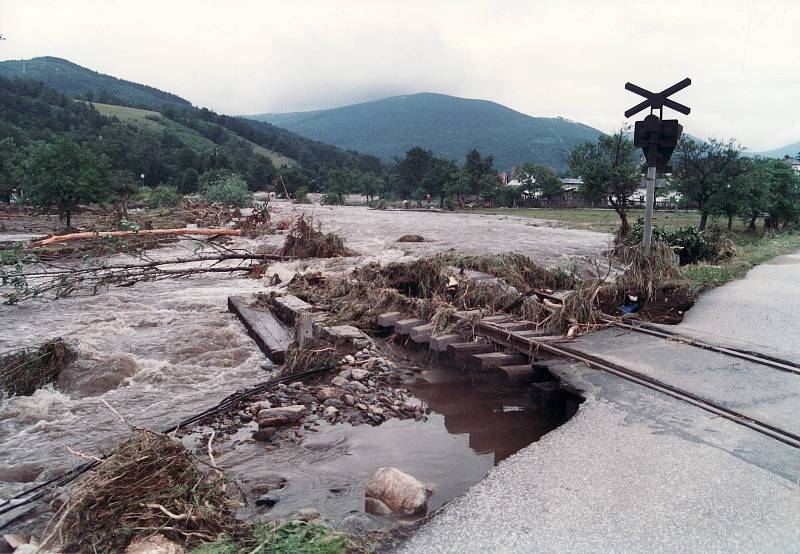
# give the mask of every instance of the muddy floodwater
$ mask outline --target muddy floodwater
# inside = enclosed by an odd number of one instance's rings
[[[182,280],[141,283],[131,288],[111,288],[97,293],[56,300],[31,300],[12,306],[0,305],[0,352],[38,344],[60,336],[78,351],[78,363],[63,373],[56,386],[38,390],[33,396],[0,399],[0,500],[86,461],[72,451],[95,457],[111,451],[131,430],[104,402],[133,424],[159,430],[214,405],[229,394],[268,379],[271,366],[236,318],[226,310],[227,297],[265,290],[265,281],[213,273]],[[378,466],[394,465],[433,485],[436,491],[430,503],[433,510],[477,482],[495,464],[558,424],[558,416],[532,413],[523,396],[514,400],[497,390],[475,388],[449,369],[420,370],[416,382],[406,385],[432,410],[427,422],[391,421],[378,427],[338,425],[308,435],[301,443],[267,453],[248,438],[246,429],[236,450],[222,451],[219,461],[237,479],[254,483],[265,473],[285,473],[288,483],[271,515],[282,515],[298,508],[317,506],[331,521],[363,506],[363,485]],[[356,250],[357,258],[271,266],[285,277],[314,263],[333,271],[367,259],[397,259],[461,245],[464,250],[494,250],[498,231],[513,232],[519,251],[534,256],[539,248],[545,261],[568,268],[571,258],[555,254],[548,242],[569,243],[572,254],[597,254],[608,240],[604,235],[530,226],[522,220],[373,212],[365,209],[342,208],[338,222],[328,208],[316,212],[325,230],[346,229],[345,239]],[[413,252],[393,243],[406,226],[414,230],[430,217],[427,232],[430,242],[412,246]],[[282,236],[264,237],[262,244],[242,238],[236,245],[253,250],[282,243]],[[154,251],[163,259],[187,254],[178,244]],[[253,506],[244,509],[244,516],[268,515]],[[379,232],[358,235],[370,220]],[[289,213],[289,207],[279,207],[278,216]],[[0,240],[26,238],[0,234]]]
[[[240,510],[239,516],[249,519],[287,516],[300,509],[314,507],[327,520],[335,524],[347,515],[364,510],[364,490],[369,479],[379,467],[394,466],[433,486],[434,493],[429,502],[429,511],[436,510],[480,481],[493,466],[564,422],[566,417],[563,409],[553,411],[540,409],[529,401],[527,388],[509,389],[495,382],[475,383],[465,374],[456,369],[427,364],[411,365],[419,373],[406,384],[421,404],[431,410],[427,422],[392,419],[378,426],[323,423],[318,432],[308,433],[296,444],[283,444],[274,450],[248,439],[257,426],[244,427],[228,445],[220,446],[222,454],[217,456],[217,463],[242,484],[250,502]],[[284,487],[269,494],[279,502],[271,508],[256,505],[260,493],[251,491],[276,477],[287,479]],[[205,435],[195,437],[194,445],[201,449]]]

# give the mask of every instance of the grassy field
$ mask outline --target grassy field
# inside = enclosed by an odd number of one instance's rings
[[[217,145],[192,129],[163,117],[158,112],[121,106],[98,103],[92,103],[101,115],[117,117],[123,123],[129,123],[155,131],[167,129],[174,133],[185,143],[195,148],[205,148],[212,149]],[[237,136],[240,140],[244,140],[252,146],[254,153],[269,158],[276,167],[297,165],[294,160]],[[228,132],[229,135],[236,136],[234,133]]]
[[[742,233],[732,233],[731,237],[737,248],[737,255],[733,258],[716,264],[700,263],[684,266],[681,271],[685,277],[690,280],[694,289],[700,291],[722,285],[730,281],[744,277],[749,270],[757,265],[767,262],[778,256],[794,253],[800,250],[800,234],[794,233],[781,234],[771,238],[760,235],[750,235]]]
[[[619,217],[612,209],[590,209],[569,208],[559,209],[533,208],[491,208],[489,209],[480,209],[462,210],[466,213],[494,214],[545,219],[557,221],[571,228],[612,233],[616,232],[619,226]],[[654,220],[657,225],[670,226],[698,225],[700,217],[695,210],[671,211],[655,211]],[[633,224],[637,218],[644,216],[644,210],[632,210],[629,214],[629,223]],[[742,223],[736,222],[735,227],[743,229]],[[721,225],[724,221],[720,220],[716,222]]]

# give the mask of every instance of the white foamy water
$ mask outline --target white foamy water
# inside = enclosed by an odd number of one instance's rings
[[[27,487],[31,480],[41,481],[84,461],[69,452],[66,447],[94,456],[111,450],[130,430],[102,403],[103,399],[133,424],[160,429],[217,403],[232,392],[268,378],[268,371],[260,366],[267,361],[234,315],[227,311],[227,296],[264,290],[264,283],[237,275],[209,274],[184,279],[139,284],[130,288],[110,288],[95,295],[67,298],[54,301],[34,300],[11,306],[0,305],[0,351],[38,344],[55,337],[62,337],[79,352],[77,365],[64,373],[55,388],[41,389],[31,396],[6,399],[0,406],[0,499]],[[157,251],[159,258],[186,254],[185,249],[171,248]]]

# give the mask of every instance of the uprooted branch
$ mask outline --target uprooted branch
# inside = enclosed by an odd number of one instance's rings
[[[49,295],[59,298],[68,296],[79,290],[88,290],[94,294],[101,288],[111,286],[131,286],[139,282],[161,280],[171,278],[181,278],[203,273],[218,273],[253,272],[258,273],[267,261],[284,259],[282,257],[268,254],[254,254],[247,252],[226,251],[211,255],[202,255],[161,260],[153,260],[143,263],[66,267],[50,267],[41,264],[34,269],[27,271],[17,268],[14,272],[2,274],[2,285],[13,285],[14,290],[3,294],[8,305],[27,299]],[[239,260],[237,265],[218,265],[222,262]],[[163,267],[181,265],[186,267]],[[203,262],[214,262],[203,266]]]
[[[84,232],[53,236],[31,244],[31,246],[43,246],[58,243],[81,240],[101,238],[124,237],[167,236],[194,235],[211,236],[239,236],[243,233],[239,229],[219,228],[204,228],[192,229],[183,228],[179,229],[152,229],[124,231],[96,231]]]

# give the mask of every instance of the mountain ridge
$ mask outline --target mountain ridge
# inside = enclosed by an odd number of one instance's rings
[[[386,161],[401,155],[411,147],[419,146],[460,162],[470,148],[475,148],[485,155],[493,155],[498,169],[508,169],[523,162],[529,161],[565,170],[570,150],[584,141],[595,141],[603,132],[587,125],[562,118],[533,117],[489,100],[471,99],[435,93],[424,92],[396,96],[329,109],[300,112],[255,114],[246,117],[286,128],[301,135],[345,148],[375,155]]]
[[[191,102],[177,95],[146,85],[97,72],[65,59],[52,56],[43,56],[29,59],[0,61],[0,76],[8,78],[24,78],[42,82],[64,94],[88,100],[143,109],[159,110],[165,103],[183,107],[192,107]]]

